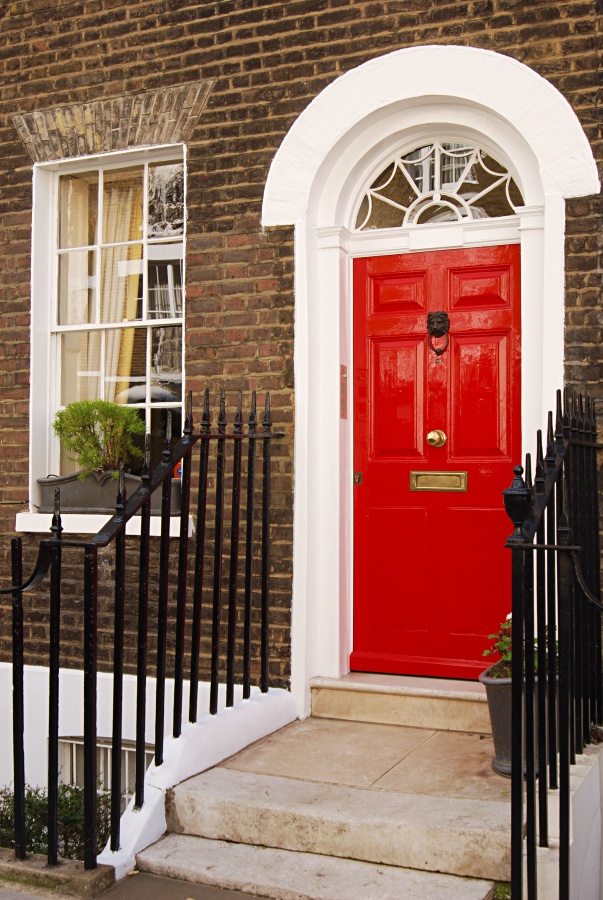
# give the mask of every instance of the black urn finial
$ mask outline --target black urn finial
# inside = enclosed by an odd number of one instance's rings
[[[532,492],[527,486],[522,476],[524,471],[523,466],[516,466],[513,471],[515,476],[510,487],[502,491],[506,511],[514,526],[514,531],[508,538],[509,543],[525,542],[525,538],[522,532],[522,524],[529,514],[532,506]]]

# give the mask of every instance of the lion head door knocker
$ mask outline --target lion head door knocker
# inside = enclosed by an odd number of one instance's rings
[[[429,312],[427,318],[427,342],[428,346],[436,355],[436,363],[441,362],[440,357],[448,348],[449,344],[449,334],[450,322],[448,314],[444,311]],[[441,338],[445,336],[445,344],[439,348],[433,345],[433,338]]]

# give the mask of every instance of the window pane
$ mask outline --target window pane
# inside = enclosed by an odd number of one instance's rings
[[[102,240],[104,244],[138,240],[142,239],[143,166],[138,166],[125,169],[105,172],[103,183],[103,231]]]
[[[168,237],[183,234],[184,217],[183,210],[184,183],[183,174],[183,163],[164,164],[154,164],[149,166],[149,201],[147,228],[147,236],[151,238]]]
[[[142,318],[142,275],[143,271],[142,252],[142,245],[108,247],[101,250],[101,276],[100,315],[103,323],[119,323]]]
[[[398,227],[435,222],[456,221],[513,215],[523,203],[520,191],[508,169],[481,149],[464,143],[434,141],[395,158],[371,184],[361,202],[356,221],[356,230]]]
[[[89,172],[76,175],[64,175],[59,178],[59,247],[64,248],[93,245],[96,241],[98,195],[98,172]]]
[[[106,351],[105,356],[105,399],[121,403],[143,403],[146,398],[146,350],[147,328],[127,328],[123,329],[108,330],[105,334]]]
[[[182,316],[182,244],[168,244],[148,245],[148,317],[156,319],[163,318],[176,318]]]
[[[182,329],[179,325],[170,327],[158,327],[152,329],[151,366],[151,402],[159,402],[180,401],[182,396]]]
[[[61,405],[84,399],[95,399],[100,396],[100,358],[101,336],[100,332],[72,332],[61,335]]]
[[[82,250],[64,253],[59,256],[58,269],[58,325],[88,324],[94,322],[95,296],[95,251]]]

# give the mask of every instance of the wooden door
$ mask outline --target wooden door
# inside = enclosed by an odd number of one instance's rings
[[[512,466],[521,460],[520,397],[520,247],[511,245],[356,259],[354,265],[354,499],[354,636],[351,670],[472,678],[487,666],[481,655],[491,634],[510,611],[510,553],[503,545],[513,528],[504,511],[501,491],[512,482]],[[450,324],[447,350],[445,337],[427,338],[427,314],[436,311],[446,311]],[[439,430],[447,437],[443,446],[430,446],[427,433]]]

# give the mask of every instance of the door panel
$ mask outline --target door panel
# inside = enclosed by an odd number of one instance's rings
[[[372,457],[389,457],[422,458],[422,450],[424,425],[422,408],[417,404],[417,387],[423,385],[424,373],[424,343],[418,338],[413,337],[408,340],[370,340],[371,364],[371,397],[372,401],[371,442]]]
[[[510,601],[510,556],[503,546],[511,527],[503,508],[501,490],[508,485],[520,453],[519,247],[507,246],[357,259],[354,265],[354,358],[355,434],[354,469],[363,473],[362,483],[355,486],[354,591],[354,646],[351,669],[474,678],[485,666],[481,657],[488,635],[507,614]],[[466,472],[467,492],[410,490],[412,472]],[[427,346],[427,313],[444,309],[450,317],[449,347],[438,356]],[[426,433],[440,428],[448,438],[441,448],[428,445]],[[433,338],[435,346],[444,347],[445,338]]]
[[[507,385],[509,342],[507,335],[492,335],[479,334],[458,337],[454,343],[453,357],[451,361],[451,458],[497,457],[508,459],[507,434],[508,400]]]
[[[368,607],[370,613],[365,624],[368,629],[373,628],[385,634],[396,633],[403,627],[414,631],[427,629],[428,621],[425,616],[426,611],[419,606],[409,606],[402,602],[403,591],[389,602],[383,602],[390,589],[387,579],[387,569],[378,563],[385,557],[398,560],[400,545],[402,541],[416,560],[417,567],[416,572],[418,580],[420,571],[424,572],[428,563],[426,539],[426,510],[422,508],[404,508],[388,507],[374,509],[368,519],[368,534],[367,551],[376,562],[371,579],[371,597]],[[412,588],[412,582],[408,581],[406,588]]]

